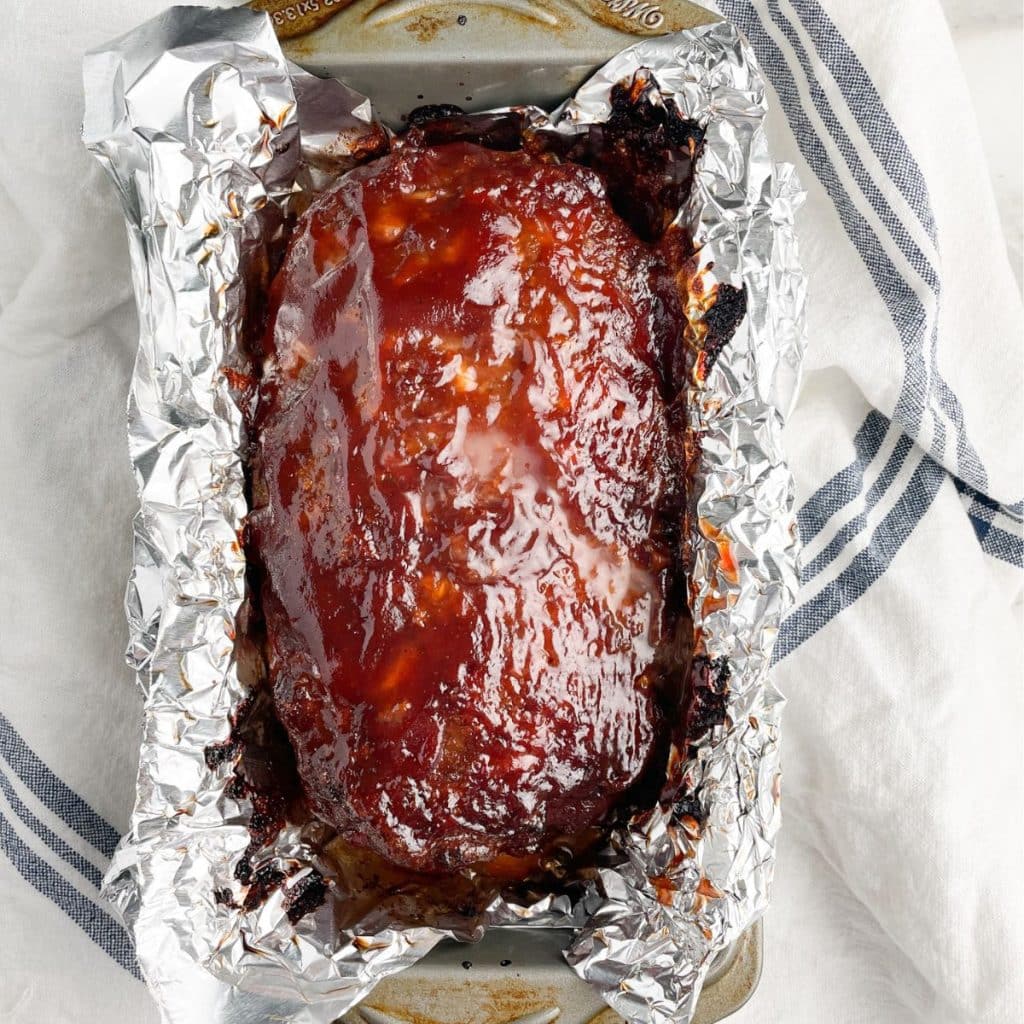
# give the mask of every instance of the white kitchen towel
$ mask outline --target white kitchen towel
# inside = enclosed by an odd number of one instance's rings
[[[721,0],[720,9],[746,33],[772,87],[774,154],[795,163],[810,194],[799,224],[809,282],[808,359],[803,390],[787,433],[806,548],[803,591],[780,636],[777,678],[786,694],[784,814],[775,901],[766,923],[766,968],[756,997],[735,1019],[740,1024],[1018,1024],[1024,1017],[1024,752],[1021,621],[1024,587],[1021,303],[1007,261],[970,102],[937,0]],[[8,1024],[156,1024],[158,1016],[138,978],[128,937],[98,899],[98,883],[131,807],[142,702],[120,655],[127,637],[120,602],[130,561],[130,518],[135,502],[125,446],[125,398],[135,342],[125,235],[114,192],[79,142],[81,54],[159,11],[165,0],[76,0],[61,6],[14,4],[4,10],[5,113],[0,128],[0,577],[0,1020]]]

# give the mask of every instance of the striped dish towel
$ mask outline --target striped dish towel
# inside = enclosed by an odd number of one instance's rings
[[[937,0],[720,0],[720,10],[746,33],[772,87],[774,154],[796,164],[810,195],[800,221],[803,258],[810,273],[807,372],[788,434],[806,553],[802,594],[778,641],[778,681],[790,699],[785,722],[785,815],[774,907],[766,924],[767,967],[756,998],[734,1019],[741,1023],[1014,1024],[1024,1018],[1020,977],[1024,951],[1021,605],[1022,519],[1021,301],[1010,272],[967,93]],[[132,803],[141,701],[119,655],[126,640],[120,600],[129,566],[129,521],[135,502],[124,442],[124,402],[135,342],[124,233],[114,196],[79,142],[81,53],[159,11],[164,0],[80,0],[60,11],[16,4],[5,27],[7,69],[19,101],[7,110],[0,156],[0,341],[7,370],[0,379],[0,1020],[8,1024],[156,1024],[158,1016],[140,982],[129,939],[98,899],[98,884]]]

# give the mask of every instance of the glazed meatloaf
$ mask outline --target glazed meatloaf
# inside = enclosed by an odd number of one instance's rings
[[[683,331],[679,285],[660,247],[641,240],[613,211],[598,173],[583,166],[458,141],[436,146],[404,145],[347,175],[300,218],[272,287],[255,431],[253,545],[263,571],[262,602],[275,707],[291,741],[308,804],[349,843],[416,872],[444,873],[471,867],[502,878],[524,877],[543,852],[610,819],[667,753],[665,701],[677,701],[690,636],[673,609],[680,606],[681,441],[671,365]]]

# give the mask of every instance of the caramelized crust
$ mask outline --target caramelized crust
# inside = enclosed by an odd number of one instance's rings
[[[445,872],[476,864],[500,878],[525,874],[545,849],[602,822],[667,748],[662,704],[682,676],[686,644],[666,596],[680,581],[676,533],[681,512],[681,446],[670,422],[674,390],[664,376],[683,322],[674,283],[656,249],[639,240],[613,212],[593,170],[457,142],[434,148],[405,147],[348,175],[301,218],[273,288],[256,430],[254,545],[264,570],[263,603],[276,708],[293,744],[304,789],[316,813],[351,843],[416,871]]]

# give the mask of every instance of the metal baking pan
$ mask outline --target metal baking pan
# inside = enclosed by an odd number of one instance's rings
[[[421,104],[452,103],[471,111],[517,104],[536,104],[548,109],[562,100],[595,69],[639,37],[663,34],[719,20],[718,16],[685,0],[463,0],[451,3],[416,0],[252,0],[253,8],[269,11],[287,56],[316,75],[335,77],[371,98],[379,117],[396,127],[403,115]]]
[[[447,941],[410,969],[382,981],[360,1005],[341,1018],[340,1024],[565,1024],[621,1024],[622,1018],[606,1006],[600,996],[568,968],[560,953],[570,940],[567,932],[555,930],[499,928],[491,930],[479,944],[469,945]],[[721,955],[712,967],[699,1001],[693,1024],[713,1024],[735,1012],[751,998],[759,980],[762,963],[762,929],[759,921]]]
[[[250,6],[270,13],[287,56],[316,75],[335,78],[371,97],[379,117],[398,128],[411,110],[423,104],[454,104],[471,111],[528,103],[550,109],[573,91],[593,70],[640,37],[682,30],[717,20],[718,15],[684,0],[464,0],[458,3],[406,0],[253,0]],[[621,1019],[569,968],[560,954],[569,937],[561,931],[496,928],[475,946],[446,941],[415,966],[380,983],[362,1004],[341,1018],[343,1024],[574,1024],[613,1024]],[[719,956],[706,980],[694,1024],[714,1024],[738,1010],[754,994],[762,966],[762,930],[759,922]]]

